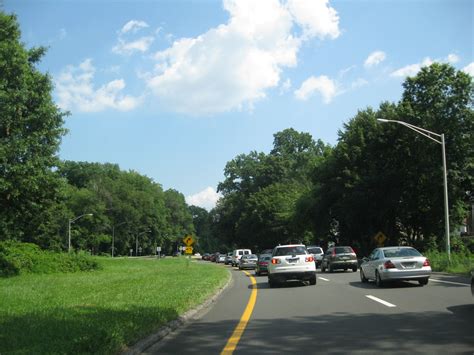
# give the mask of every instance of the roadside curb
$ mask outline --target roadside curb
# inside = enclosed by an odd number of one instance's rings
[[[134,355],[141,354],[149,348],[157,343],[169,334],[187,323],[195,317],[198,313],[211,306],[232,283],[233,279],[232,273],[228,269],[229,277],[225,285],[221,287],[208,299],[203,303],[192,309],[160,328],[153,334],[139,341],[122,352],[123,355]]]

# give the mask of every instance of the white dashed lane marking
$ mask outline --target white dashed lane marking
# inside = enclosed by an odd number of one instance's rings
[[[382,304],[388,307],[396,307],[396,305],[395,305],[383,300],[371,295],[366,295],[366,297],[372,300]]]

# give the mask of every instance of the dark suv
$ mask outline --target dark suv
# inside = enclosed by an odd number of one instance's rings
[[[335,246],[329,248],[324,255],[321,264],[321,271],[324,272],[328,269],[330,273],[337,269],[342,269],[345,271],[348,269],[352,269],[353,272],[357,271],[358,267],[358,262],[356,254],[353,249],[349,246]]]

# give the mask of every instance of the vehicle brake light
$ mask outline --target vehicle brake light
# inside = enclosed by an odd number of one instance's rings
[[[384,268],[387,269],[396,268],[396,266],[389,260],[384,263]]]
[[[274,264],[280,264],[281,262],[281,260],[280,259],[272,258],[271,263]]]
[[[332,254],[333,257],[337,256],[336,255],[336,253],[335,249],[333,249]]]
[[[306,257],[306,262],[314,262],[314,257],[313,256],[310,256]]]
[[[428,258],[426,258],[423,264],[423,267],[428,266],[430,266],[430,262]]]

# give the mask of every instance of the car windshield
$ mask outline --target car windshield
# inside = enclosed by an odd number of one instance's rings
[[[314,247],[312,248],[308,248],[308,252],[310,253],[319,254],[323,253],[322,249],[318,247]]]
[[[335,249],[335,253],[338,254],[349,253],[353,253],[353,251],[351,247],[336,247]]]
[[[421,256],[421,255],[416,249],[410,248],[396,248],[392,249],[389,249],[383,250],[383,253],[386,258],[400,257]]]
[[[276,248],[274,256],[297,255],[303,255],[307,254],[306,249],[304,246],[292,246],[290,247],[284,247]]]

